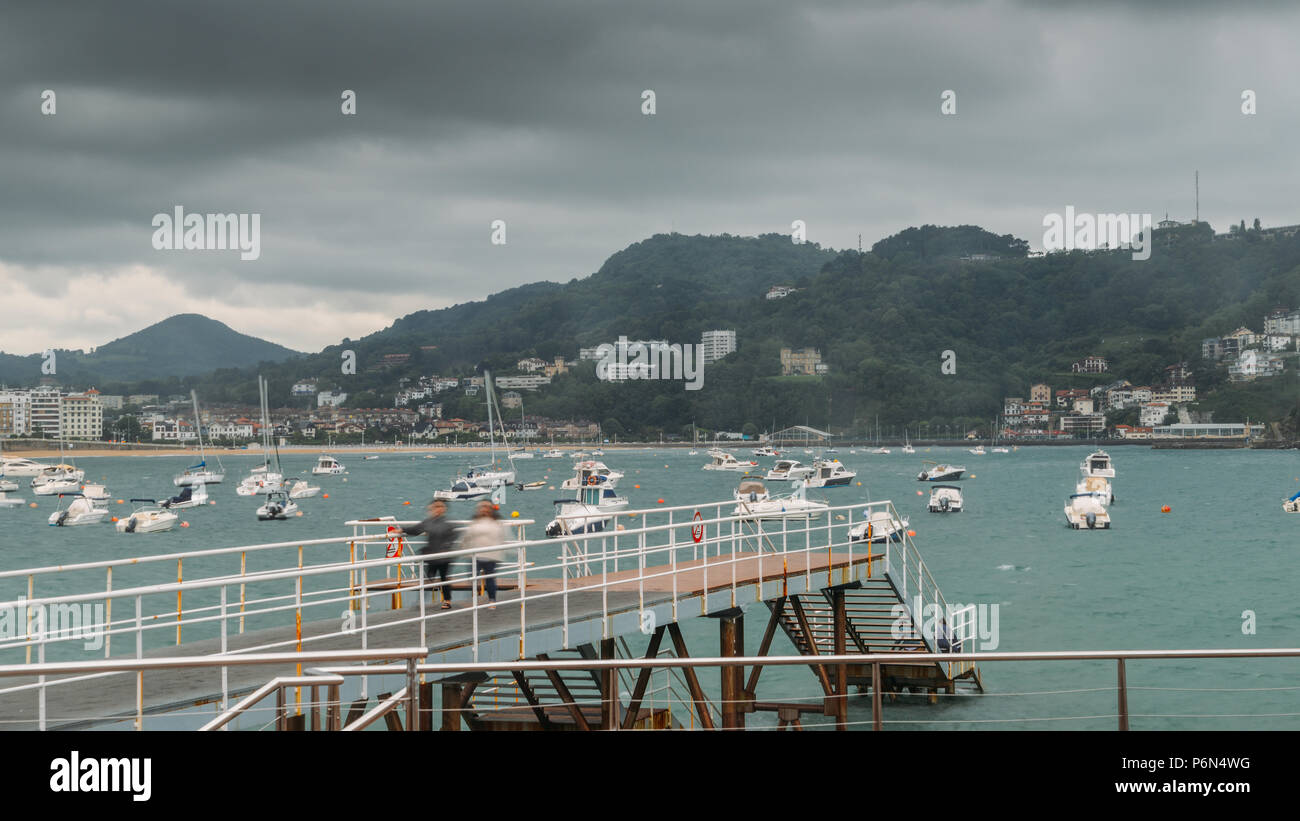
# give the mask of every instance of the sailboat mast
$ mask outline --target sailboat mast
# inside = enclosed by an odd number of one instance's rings
[[[196,391],[192,388],[191,395],[194,410],[196,435],[198,439],[200,454],[200,462],[205,463],[206,459],[202,436],[201,425],[197,401]]]

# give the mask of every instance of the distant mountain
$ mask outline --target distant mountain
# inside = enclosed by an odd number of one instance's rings
[[[78,351],[56,350],[56,378],[61,383],[86,386],[203,375],[219,369],[252,367],[264,362],[281,362],[301,355],[283,346],[237,332],[221,322],[196,314],[178,314],[137,332],[102,345],[89,355]],[[16,356],[0,354],[0,380],[10,384],[33,384],[41,375],[41,355]]]

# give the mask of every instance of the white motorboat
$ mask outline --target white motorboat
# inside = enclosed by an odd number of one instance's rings
[[[306,480],[298,479],[290,482],[287,487],[289,498],[295,500],[309,498],[317,496],[321,491],[321,487],[310,485]]]
[[[51,514],[48,520],[49,526],[75,526],[95,524],[101,522],[108,514],[107,508],[95,506],[93,502],[79,493],[60,495],[60,509]],[[61,507],[63,498],[70,498],[72,502],[65,508]]]
[[[879,509],[870,511],[867,521],[850,528],[849,537],[851,541],[864,541],[872,543],[883,543],[887,541],[901,542],[910,521],[906,519],[900,519],[888,509]]]
[[[772,469],[767,472],[765,479],[773,481],[787,481],[802,480],[813,473],[813,467],[800,464],[797,460],[782,459],[777,461]]]
[[[965,471],[965,467],[947,464],[941,464],[927,461],[923,463],[932,466],[922,470],[918,477],[918,481],[952,481],[959,480]]]
[[[512,451],[509,457],[511,460],[532,459],[534,458],[534,453],[524,450]]]
[[[579,462],[574,465],[575,475],[564,480],[561,485],[561,489],[572,490],[585,486],[594,485],[616,487],[620,479],[624,477],[623,473],[609,468],[600,461],[589,460]]]
[[[734,495],[738,503],[731,514],[749,520],[809,519],[818,517],[826,513],[829,507],[826,503],[806,499],[804,484],[798,481],[792,483],[794,489],[792,493],[786,496],[771,496],[761,480],[755,477],[744,477]]]
[[[30,486],[36,488],[48,483],[70,481],[78,484],[85,479],[85,472],[66,463],[52,466],[47,466],[38,474],[33,477]]]
[[[20,478],[37,477],[45,470],[52,467],[51,465],[24,458],[4,458],[0,463],[0,475],[12,478]]]
[[[9,497],[6,491],[0,491],[0,509],[13,508],[24,506],[25,502],[22,498]]]
[[[990,450],[991,453],[1000,453],[1004,454],[1006,453],[1010,453],[1010,451],[1007,447],[997,446]]]
[[[546,535],[553,538],[561,535],[603,532],[616,512],[600,507],[605,488],[591,486],[579,489],[576,499],[555,500],[556,516],[546,527]]]
[[[600,448],[597,448],[592,451],[590,455],[593,457],[599,457],[604,455],[604,451]]]
[[[1284,500],[1283,505],[1284,512],[1293,513],[1300,513],[1300,492],[1298,492],[1288,499]]]
[[[379,459],[379,455],[367,455],[363,457],[363,461],[373,461]]]
[[[255,469],[254,473],[242,480],[236,488],[236,493],[241,496],[247,497],[264,495],[264,494],[282,489],[284,478],[281,474],[263,469]]]
[[[848,486],[855,477],[857,473],[848,469],[837,459],[817,458],[812,465],[813,472],[803,480],[805,487],[814,488],[842,487]]]
[[[208,496],[205,485],[200,483],[182,486],[178,494],[160,503],[163,509],[172,510],[194,508],[206,505],[208,501]]]
[[[934,485],[931,489],[928,505],[928,511],[934,513],[960,513],[963,509],[963,498],[961,489],[954,485]]]
[[[466,478],[472,479],[477,485],[493,488],[503,485],[510,485],[516,482],[516,473],[512,470],[504,470],[487,469],[495,466],[473,466],[466,472]]]
[[[552,449],[547,451],[543,454],[542,458],[564,458],[565,456],[564,452],[558,449]]]
[[[905,443],[902,449],[902,453],[907,454],[913,454],[916,452],[914,447],[910,443],[910,438],[905,429]]]
[[[318,458],[317,464],[312,469],[312,475],[339,475],[346,472],[346,467],[334,457],[328,454],[322,453]]]
[[[82,486],[82,495],[93,502],[101,502],[106,504],[110,501],[111,496],[108,490],[104,485],[98,484],[87,484]]]
[[[1112,485],[1108,479],[1098,476],[1083,476],[1076,486],[1076,493],[1083,494],[1095,494],[1104,506],[1110,506],[1115,502]]]
[[[1116,474],[1113,463],[1109,455],[1103,450],[1098,450],[1089,455],[1080,465],[1081,473],[1085,476],[1108,478],[1114,478]]]
[[[781,455],[769,446],[761,446],[750,451],[754,457],[778,457]]]
[[[986,451],[982,444],[978,444],[976,447],[969,449],[969,453],[976,455],[986,455]]]
[[[70,494],[77,492],[81,489],[81,485],[79,481],[74,479],[52,479],[35,486],[32,493],[36,496],[49,496]]]
[[[19,491],[19,487],[18,483],[6,479],[0,478],[0,492],[15,492]]]
[[[115,524],[116,531],[120,533],[139,534],[163,532],[171,530],[176,524],[179,518],[175,513],[158,507],[156,501],[152,499],[131,499],[131,503],[142,502],[147,504],[135,510],[130,516],[121,519]]]
[[[1065,505],[1064,510],[1068,526],[1074,529],[1109,529],[1111,522],[1110,516],[1101,500],[1100,495],[1095,493],[1077,493],[1071,495]]]
[[[266,503],[258,508],[256,514],[259,521],[277,520],[282,521],[294,516],[299,512],[298,506],[284,490],[269,492],[266,496]]]
[[[758,464],[756,461],[739,462],[730,452],[715,449],[707,452],[712,461],[701,468],[705,470],[747,472]]]
[[[479,485],[473,480],[462,476],[453,480],[449,489],[441,489],[434,492],[433,499],[448,501],[460,501],[484,498],[492,493],[493,488]]]
[[[909,444],[905,444],[905,445],[902,449],[902,453],[911,455],[916,453],[915,448]]]
[[[870,450],[869,453],[873,455],[887,455],[891,453],[891,449],[881,446],[883,447],[877,447]]]

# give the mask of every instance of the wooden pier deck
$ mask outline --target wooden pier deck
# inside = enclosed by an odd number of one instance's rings
[[[477,660],[506,662],[638,632],[644,628],[645,611],[660,626],[764,601],[779,600],[869,578],[868,565],[884,557],[876,553],[870,562],[863,552],[735,553],[661,566],[599,573],[599,558],[592,561],[592,576],[567,580],[548,578],[528,579],[522,633],[518,590],[502,590],[497,608],[477,610]],[[48,686],[45,694],[48,729],[77,729],[136,716],[137,683],[135,674],[124,673]],[[220,669],[154,670],[143,678],[143,713],[153,715],[221,701]],[[458,610],[426,610],[424,646],[430,649],[429,661],[462,661],[474,659],[474,615],[467,607],[467,590],[453,597]],[[371,648],[421,646],[417,598],[408,592],[400,609],[384,609],[389,597],[373,592],[367,618],[366,644]],[[339,634],[339,619],[303,622],[301,646],[304,650],[361,649],[364,633]],[[37,729],[38,689],[0,695],[0,720],[4,729]],[[293,651],[299,644],[294,624],[228,635],[229,653],[274,643],[276,652]],[[294,674],[293,666],[268,666],[228,668],[227,690],[232,700],[278,675]],[[220,639],[204,639],[146,652],[148,658],[219,653]],[[0,681],[0,688],[35,682],[33,677]]]

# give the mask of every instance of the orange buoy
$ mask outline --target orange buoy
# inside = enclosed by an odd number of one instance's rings
[[[34,509],[38,507],[37,503],[33,502],[29,504],[29,507]]]
[[[916,534],[916,530],[910,530],[906,532],[909,537],[915,538]]]
[[[640,489],[641,485],[637,484],[633,486],[636,489]]]
[[[663,498],[659,498],[656,503],[663,504],[665,503]]]
[[[186,521],[182,521],[179,525],[183,528],[189,528],[190,524]]]
[[[299,510],[296,514],[297,517],[301,517],[304,515],[303,511]]]
[[[327,494],[323,494],[322,498],[327,499],[329,498],[329,494],[325,493]]]
[[[921,490],[917,490],[916,493],[919,496],[923,495],[923,493]]]
[[[118,522],[118,517],[114,516],[115,517],[111,517],[111,522],[115,523]]]
[[[124,504],[124,500],[120,499],[119,499],[115,502],[120,505],[123,504]]]
[[[404,501],[403,504],[404,506],[408,506],[412,503],[409,501]]]
[[[1161,512],[1166,514],[1171,512],[1171,508],[1169,505],[1165,505],[1161,507]]]

